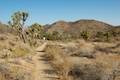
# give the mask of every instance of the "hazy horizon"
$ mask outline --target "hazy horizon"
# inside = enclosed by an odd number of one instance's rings
[[[62,20],[67,21],[74,21],[82,19],[92,19],[104,22],[106,22],[112,25],[120,25],[120,15],[119,17],[120,11],[119,9],[120,5],[120,1],[116,0],[82,0],[48,0],[33,0],[29,1],[25,0],[11,0],[13,1],[7,0],[1,0],[0,3],[0,21],[6,23],[10,20],[10,17],[14,12],[19,11],[25,11],[29,13],[29,17],[27,21],[27,25],[29,25],[36,22],[42,24],[50,24],[56,21]]]

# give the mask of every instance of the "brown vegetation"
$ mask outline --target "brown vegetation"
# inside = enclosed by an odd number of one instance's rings
[[[23,26],[28,16],[27,13],[18,13],[20,12],[14,14],[12,24],[7,25],[0,23],[0,80],[49,80],[102,80],[120,80],[120,27],[116,27],[99,21],[91,20],[81,20],[73,22],[69,22],[61,21],[55,23],[51,25],[43,26],[37,23],[34,24],[25,29]]]

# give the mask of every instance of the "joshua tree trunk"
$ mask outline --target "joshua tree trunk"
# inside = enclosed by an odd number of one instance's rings
[[[22,30],[21,36],[23,40],[24,43],[26,43],[25,36],[24,32]]]
[[[24,30],[24,21],[23,21],[21,34],[22,38],[24,43],[26,43],[26,36]]]

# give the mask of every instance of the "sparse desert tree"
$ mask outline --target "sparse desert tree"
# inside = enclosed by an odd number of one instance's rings
[[[28,28],[29,35],[33,38],[42,39],[44,35],[44,30],[43,26],[39,25],[41,24],[36,23],[32,25]]]
[[[24,12],[17,11],[19,12],[15,12],[11,17],[11,21],[8,22],[10,27],[12,27],[17,33],[17,34],[20,38],[21,39],[22,39],[25,44],[26,42],[24,30],[24,26],[25,22],[26,21],[28,17],[28,13]]]
[[[106,39],[106,41],[109,41],[110,40],[111,34],[110,32],[106,32],[104,35]]]
[[[26,31],[28,41],[31,46],[36,46],[37,44],[37,40],[39,39],[43,39],[45,36],[46,31],[45,33],[44,28],[44,27],[37,23],[32,24],[31,27],[30,25]]]
[[[89,36],[89,35],[88,31],[83,31],[82,30],[81,35],[84,40],[88,40]]]

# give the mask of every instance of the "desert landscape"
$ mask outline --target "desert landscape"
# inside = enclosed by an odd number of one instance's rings
[[[120,1],[114,0],[29,0],[31,1],[25,0],[12,0],[14,1],[6,0],[1,0],[0,3],[0,80],[120,80],[120,15],[120,11],[119,9],[120,5]]]
[[[24,18],[28,19],[27,18],[27,13],[23,12],[17,12],[12,16],[12,20],[7,24],[0,23],[0,80],[120,80],[120,27],[111,25],[100,21],[94,20],[80,20],[73,22],[58,21],[50,25],[43,25],[43,26],[37,23],[34,24],[27,28],[22,27],[24,22],[25,22]]]

